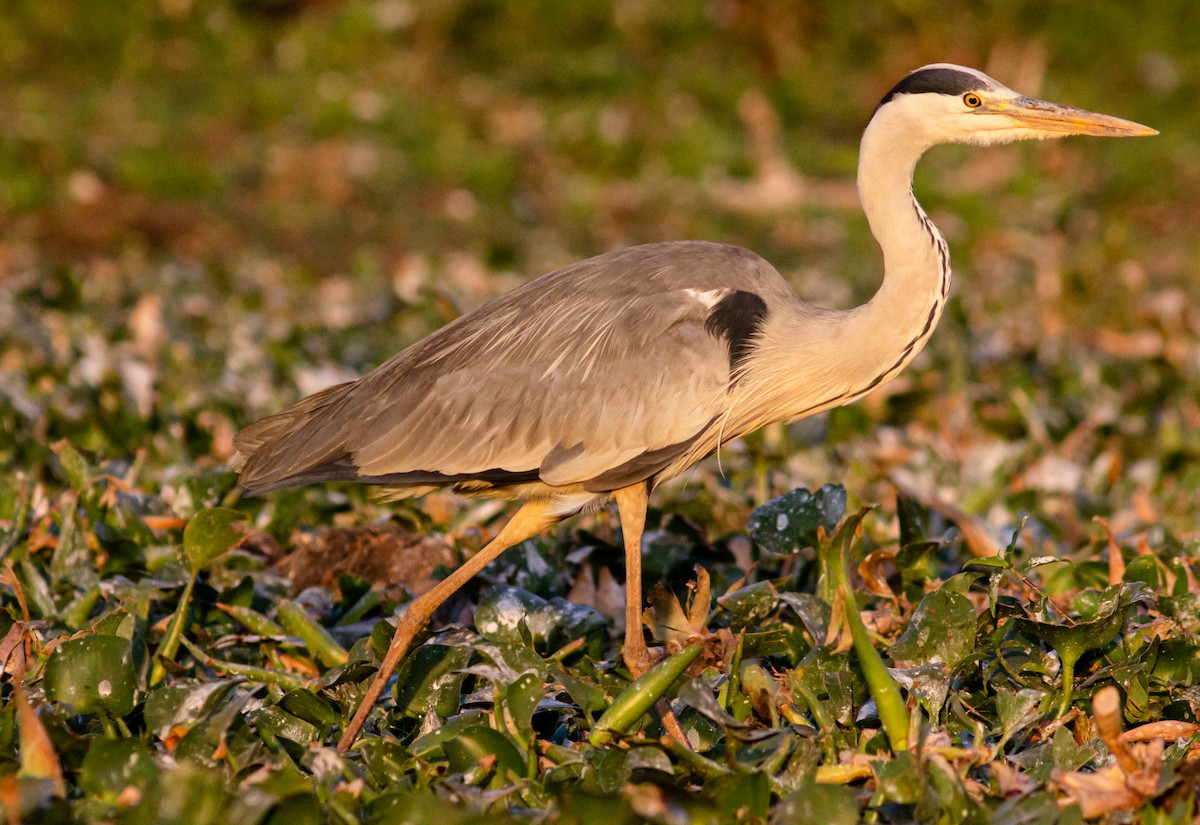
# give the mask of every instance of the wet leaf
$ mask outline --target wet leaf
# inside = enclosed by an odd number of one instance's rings
[[[803,787],[784,798],[777,808],[772,821],[779,823],[829,823],[829,825],[856,825],[860,820],[860,809],[854,793],[851,789],[840,786],[808,782]]]
[[[761,625],[774,611],[778,603],[778,598],[774,586],[767,580],[742,587],[717,599],[718,604],[728,613],[732,629],[736,631],[743,628],[752,628]]]
[[[46,665],[45,686],[47,697],[53,701],[67,704],[78,713],[106,712],[118,716],[124,716],[133,710],[137,685],[130,640],[116,636],[96,634],[65,642],[57,647],[51,655]]]
[[[146,698],[144,714],[147,727],[161,739],[165,739],[177,732],[185,732],[218,707],[227,699],[235,686],[233,682],[222,680],[213,680],[199,683],[177,683],[157,688],[151,691]]]
[[[137,739],[124,738],[120,739],[98,739],[89,748],[82,764],[79,780],[81,789],[86,793],[112,803],[131,787],[142,793],[158,778],[160,770],[147,746]]]
[[[596,638],[606,626],[604,618],[593,608],[574,605],[561,598],[546,600],[519,588],[507,585],[501,585],[489,589],[482,595],[475,614],[475,627],[484,638],[496,642],[522,642],[525,638],[522,632],[528,632],[536,648],[545,653],[553,652],[569,642],[581,638]]]
[[[826,484],[814,493],[801,487],[759,506],[751,515],[749,525],[752,539],[768,552],[779,554],[794,553],[807,547],[816,547],[819,528],[831,533],[845,513],[847,499],[845,489],[840,485]]]
[[[398,711],[408,715],[419,717],[432,710],[443,718],[451,715],[457,710],[464,676],[459,672],[470,664],[473,654],[470,648],[432,644],[426,644],[416,649],[403,660],[398,670],[394,695]]]
[[[976,617],[972,603],[964,596],[943,587],[924,596],[914,612],[907,627],[888,651],[895,663],[923,665],[939,662],[946,663],[951,669],[970,654],[974,647],[976,626]]]
[[[493,767],[488,773],[494,775],[496,785],[510,784],[510,776],[519,778],[526,776],[526,763],[520,752],[507,737],[492,728],[482,725],[475,725],[462,730],[457,736],[444,742],[442,746],[453,772],[462,774],[490,763]]]

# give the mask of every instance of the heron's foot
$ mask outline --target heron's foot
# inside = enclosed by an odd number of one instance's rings
[[[643,639],[627,639],[623,651],[623,660],[635,680],[644,674],[661,659],[650,652]],[[691,747],[683,730],[667,699],[663,696],[655,702],[655,711],[661,721],[664,729],[668,735],[690,751]]]
[[[640,677],[658,662],[659,658],[653,655],[647,647],[644,641],[640,639],[634,640],[627,639],[623,649],[623,661],[635,679]]]

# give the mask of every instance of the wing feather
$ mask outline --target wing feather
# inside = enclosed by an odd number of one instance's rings
[[[382,478],[482,477],[486,473],[537,473],[546,485],[631,483],[640,472],[648,478],[681,454],[722,413],[731,378],[729,345],[705,327],[716,298],[732,290],[752,290],[766,298],[788,289],[770,266],[746,250],[714,244],[688,242],[635,247],[600,256],[544,276],[496,299],[409,347],[358,381],[324,392],[245,430],[237,446],[245,454],[242,484],[251,490],[282,486],[324,474],[343,477],[351,466],[361,481]]]

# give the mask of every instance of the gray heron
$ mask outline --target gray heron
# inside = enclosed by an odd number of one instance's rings
[[[438,606],[504,550],[579,512],[617,504],[627,565],[625,662],[635,676],[652,664],[641,622],[641,542],[649,492],[732,440],[770,423],[800,419],[854,401],[895,377],[923,348],[944,309],[952,280],[947,242],[912,194],[912,175],[923,152],[941,143],[992,144],[1075,135],[1143,136],[1157,133],[1141,124],[1022,96],[975,69],[937,63],[912,71],[882,98],[862,135],[857,181],[862,207],[883,255],[883,283],[869,302],[848,310],[825,309],[799,298],[771,264],[745,248],[701,241],[655,243],[612,251],[541,276],[442,327],[357,380],[330,387],[246,428],[237,437],[232,462],[247,495],[315,482],[346,481],[385,486],[394,496],[416,496],[444,486],[466,495],[502,497],[523,502],[493,540],[435,587],[412,601],[400,619],[385,659],[338,745],[349,749],[391,674]]]

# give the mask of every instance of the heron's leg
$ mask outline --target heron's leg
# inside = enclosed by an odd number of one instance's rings
[[[412,601],[400,619],[384,660],[338,744],[338,750],[344,752],[353,744],[370,712],[394,670],[404,656],[415,637],[427,623],[434,612],[464,584],[506,549],[549,528],[560,521],[562,517],[551,514],[552,504],[547,501],[530,501],[523,505],[509,520],[494,539],[433,588]]]
[[[614,496],[617,504],[622,530],[626,561],[626,626],[623,659],[634,677],[639,677],[651,667],[653,661],[645,642],[642,618],[642,602],[641,545],[648,503],[648,484],[643,482],[615,491]],[[655,709],[669,735],[686,747],[690,747],[679,723],[666,699],[661,697],[655,704]]]
[[[642,599],[641,546],[648,503],[648,487],[644,482],[616,491],[614,495],[618,508],[625,552],[626,570],[626,620],[623,659],[635,678],[643,674],[653,663],[645,642],[642,617],[643,605]]]

